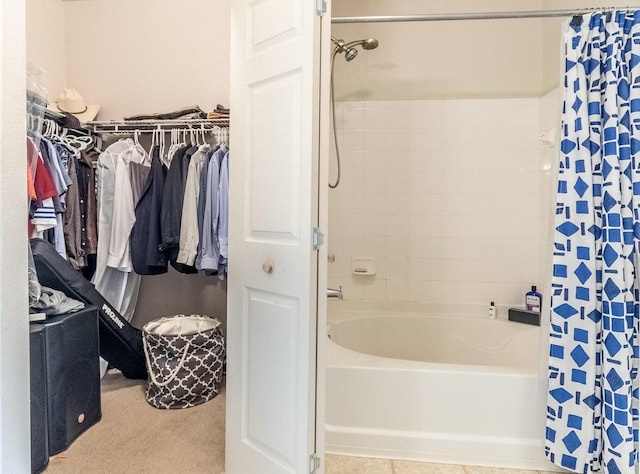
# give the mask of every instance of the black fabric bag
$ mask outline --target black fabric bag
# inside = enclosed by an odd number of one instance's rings
[[[133,326],[116,311],[84,276],[72,267],[70,263],[61,256],[50,243],[41,239],[34,239],[30,241],[38,279],[42,285],[61,291],[70,297],[90,305],[98,306],[99,328],[100,356],[113,366],[121,371],[125,377],[133,379],[146,379],[147,375],[142,340],[142,332]]]

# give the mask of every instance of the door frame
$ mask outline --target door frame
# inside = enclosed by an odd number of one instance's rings
[[[26,61],[25,0],[2,0],[0,4],[0,45],[2,52],[0,59],[0,267],[0,371],[0,472],[28,472],[30,468],[30,413],[28,292],[27,287],[27,227],[28,215],[25,165],[26,161],[26,142],[25,138],[26,122],[25,106],[26,94]]]

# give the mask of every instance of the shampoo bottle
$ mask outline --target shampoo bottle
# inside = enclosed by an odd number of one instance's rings
[[[496,319],[497,313],[497,309],[494,301],[492,301],[490,302],[489,313],[489,318],[492,319]]]
[[[537,292],[537,287],[532,284],[531,291],[527,292],[525,298],[526,310],[529,311],[539,313],[541,312],[542,296],[541,294]]]

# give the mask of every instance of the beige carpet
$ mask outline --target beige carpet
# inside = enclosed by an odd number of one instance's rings
[[[144,396],[145,382],[125,379],[119,372],[108,372],[102,381],[102,419],[77,438],[67,450],[51,458],[45,473],[85,474],[100,473],[116,474],[147,473],[204,473],[219,474],[224,471],[225,399],[224,390],[214,399],[196,407],[180,410],[159,410],[148,404]]]

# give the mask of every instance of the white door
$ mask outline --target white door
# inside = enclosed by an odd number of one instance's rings
[[[227,330],[228,360],[227,365],[226,474],[309,473],[310,456],[315,450],[316,317],[317,305],[317,253],[312,249],[313,229],[317,224],[317,212],[320,19],[311,0],[231,0],[231,121],[229,264]]]

